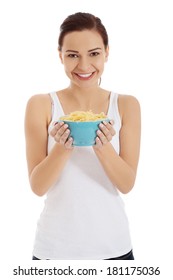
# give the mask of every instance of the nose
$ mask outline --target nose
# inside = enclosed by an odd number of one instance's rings
[[[78,68],[80,71],[87,72],[91,67],[90,61],[88,57],[81,57],[78,63]]]

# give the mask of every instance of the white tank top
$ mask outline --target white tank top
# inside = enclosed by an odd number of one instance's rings
[[[73,260],[92,259],[99,260],[123,255],[127,253],[132,249],[129,231],[128,221],[124,209],[124,204],[116,187],[111,182],[106,175],[101,164],[95,154],[92,147],[75,147],[71,157],[67,163],[59,179],[49,190],[46,196],[45,205],[38,222],[33,255],[40,259],[50,259]],[[118,97],[117,93],[111,92],[110,97],[108,113],[108,117],[114,120],[116,133],[111,142],[118,154],[119,152],[119,133],[121,126],[121,122],[119,114],[117,101]],[[57,92],[50,93],[53,102],[52,111],[52,120],[49,127],[50,132],[54,122],[58,120],[60,116],[64,115],[63,109],[56,93]],[[49,136],[48,141],[48,153],[55,143],[53,137]]]

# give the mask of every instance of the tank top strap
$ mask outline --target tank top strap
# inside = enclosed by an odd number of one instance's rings
[[[121,125],[121,120],[119,112],[118,103],[118,93],[111,91],[110,96],[109,106],[108,111],[108,117],[113,118],[116,122],[116,123],[120,129]]]
[[[49,93],[49,94],[51,98],[52,102],[52,120],[59,118],[60,116],[64,115],[64,112],[61,104],[57,95],[56,91],[52,92]]]
[[[56,91],[52,92],[50,92],[49,95],[51,99],[51,121],[48,127],[48,132],[50,132],[50,131],[54,125],[58,120],[60,117],[60,116],[64,115],[64,114],[61,104],[57,95]]]

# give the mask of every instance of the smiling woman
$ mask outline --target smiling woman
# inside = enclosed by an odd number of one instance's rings
[[[108,38],[106,30],[99,18],[89,13],[77,13],[67,17],[61,25],[58,50],[61,62],[64,66],[65,72],[69,79],[69,84],[66,88],[46,94],[41,94],[31,97],[27,104],[25,121],[26,149],[30,185],[34,193],[40,196],[46,195],[45,206],[38,223],[33,253],[33,259],[114,259],[134,260],[128,222],[120,193],[126,194],[134,187],[139,157],[140,141],[140,105],[134,96],[122,95],[100,87],[99,81],[104,70],[104,66],[109,54]],[[77,111],[87,112],[91,111],[97,115],[101,113],[108,118],[99,123],[95,133],[95,138],[91,146],[74,146],[70,128],[65,121],[57,122],[62,116],[70,114]],[[89,134],[85,133],[86,141]]]
[[[108,46],[104,46],[102,38],[98,32],[94,30],[85,30],[81,31],[74,31],[66,35],[63,40],[63,46],[58,49],[60,49],[59,54],[61,61],[64,65],[65,70],[67,75],[76,85],[81,81],[85,81],[85,83],[80,82],[79,86],[86,87],[88,86],[87,80],[89,82],[89,86],[91,86],[91,79],[92,81],[92,85],[97,84],[103,72],[104,68],[104,63],[106,62],[108,55]]]

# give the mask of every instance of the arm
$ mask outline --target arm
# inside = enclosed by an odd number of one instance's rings
[[[26,150],[26,154],[28,167],[29,178],[31,187],[34,193],[40,196],[44,195],[49,189],[58,179],[65,165],[71,154],[72,150],[66,149],[64,145],[59,143],[56,143],[49,154],[47,154],[47,149],[48,133],[47,129],[51,119],[51,104],[49,95],[35,95],[29,100],[26,108],[25,121]]]
[[[101,140],[104,144],[105,139],[108,129],[104,126],[101,131],[101,135],[98,134],[100,138],[99,138],[96,146],[94,150],[106,173],[109,178],[113,184],[118,188],[120,192],[124,193],[128,193],[133,187],[135,182],[136,175],[139,156],[140,144],[140,106],[138,102],[134,97],[130,96],[119,96],[119,107],[120,113],[122,117],[122,127],[120,131],[120,155],[117,154],[110,142],[105,142],[106,144],[101,145]]]

